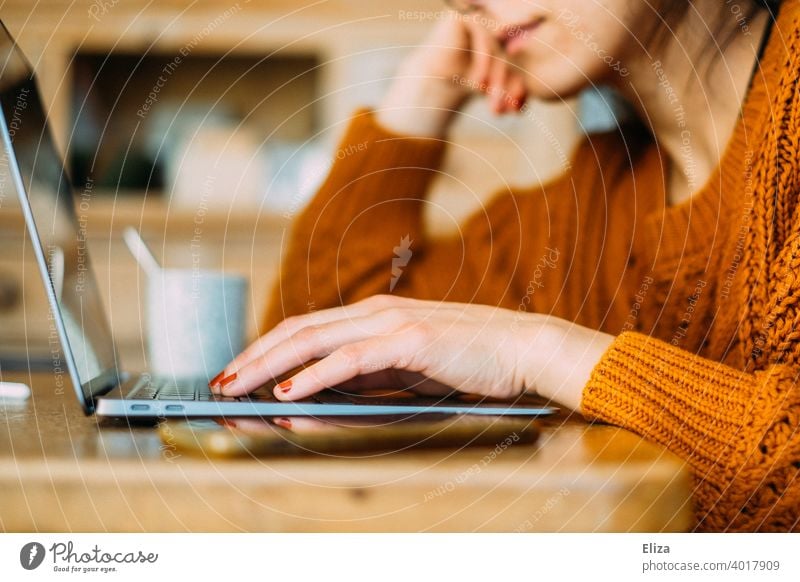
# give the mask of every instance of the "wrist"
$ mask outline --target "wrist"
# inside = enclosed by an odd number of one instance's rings
[[[532,321],[527,340],[529,344],[527,362],[523,363],[526,389],[574,410],[579,410],[582,400],[583,390],[590,378],[593,371],[615,339],[612,335],[591,329],[551,316],[532,314]]]
[[[406,74],[401,71],[384,97],[376,112],[376,119],[385,128],[399,134],[427,137],[439,137],[445,133],[456,111],[461,107],[467,96],[463,90],[448,79],[432,76],[422,76],[418,73]]]

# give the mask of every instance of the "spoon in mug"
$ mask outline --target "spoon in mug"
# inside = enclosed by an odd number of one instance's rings
[[[123,237],[129,249],[138,263],[148,276],[156,276],[161,270],[161,266],[137,230],[132,227],[128,227],[124,230]]]

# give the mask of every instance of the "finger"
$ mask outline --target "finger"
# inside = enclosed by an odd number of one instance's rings
[[[278,417],[274,418],[275,424],[283,428],[294,432],[306,434],[324,432],[330,433],[336,426],[333,422],[325,421],[316,418],[295,416],[296,417]]]
[[[332,423],[324,421],[311,417],[274,417],[268,420],[264,418],[253,418],[245,417],[236,419],[235,428],[239,431],[256,436],[276,434],[276,426],[289,430],[306,433],[328,430],[334,425]]]
[[[394,308],[413,308],[435,310],[443,310],[464,309],[464,304],[399,297],[388,295],[375,295],[352,304],[288,318],[253,343],[226,366],[209,384],[214,392],[219,392],[220,382],[238,372],[277,345],[306,327],[325,324],[330,322],[364,317],[378,311]]]
[[[490,72],[489,89],[489,102],[491,110],[498,114],[503,112],[504,108],[504,102],[507,97],[506,88],[506,80],[508,73],[508,67],[506,63],[500,59],[494,59]]]
[[[242,417],[235,420],[235,428],[240,431],[252,435],[261,435],[265,434],[274,435],[276,432],[274,425],[264,418],[252,417]]]
[[[280,400],[295,400],[305,398],[326,388],[338,385],[360,376],[388,369],[408,369],[415,361],[415,356],[421,347],[418,335],[410,331],[392,338],[373,338],[344,346],[322,360],[298,373],[283,386],[275,387],[274,394]]]
[[[527,90],[524,81],[520,75],[512,73],[507,82],[507,93],[508,97],[506,110],[520,111],[522,108],[527,98]]]
[[[493,59],[493,47],[490,35],[478,25],[474,23],[468,23],[467,28],[470,33],[470,65],[466,74],[467,78],[473,82],[476,90],[485,91],[488,86],[489,75]]]
[[[346,393],[354,393],[365,392],[364,396],[369,396],[401,398],[412,398],[416,395],[437,396],[444,396],[453,394],[458,392],[442,383],[431,379],[417,372],[396,369],[392,368],[359,376],[333,387],[338,391]]]
[[[272,420],[276,425],[294,432],[307,434],[307,433],[330,432],[332,428],[337,426],[331,422],[311,417],[304,417],[296,416],[294,417],[276,417]]]
[[[229,363],[225,367],[209,384],[216,387],[222,379],[227,378],[236,373],[279,343],[284,341],[305,327],[324,324],[333,321],[364,316],[377,310],[403,304],[409,305],[414,304],[417,300],[400,298],[391,296],[377,295],[360,301],[353,304],[322,310],[307,314],[290,317],[284,320],[249,346]]]
[[[305,327],[240,368],[232,380],[222,382],[221,392],[226,396],[240,396],[256,389],[268,381],[311,360],[325,357],[345,345],[361,341],[374,336],[382,336],[409,322],[413,316],[404,314],[405,310],[396,308],[382,311],[363,317],[343,319],[324,324]]]
[[[345,393],[355,393],[366,392],[373,395],[377,391],[380,396],[395,395],[412,386],[419,380],[415,378],[413,381],[399,377],[399,371],[391,369],[387,369],[355,377],[343,383],[336,386],[336,390]]]

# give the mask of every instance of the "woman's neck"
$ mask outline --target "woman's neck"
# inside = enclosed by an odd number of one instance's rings
[[[767,29],[769,16],[765,10],[758,11],[744,26],[727,10],[723,15],[727,22],[721,31],[716,30],[720,14],[718,0],[694,2],[695,7],[656,53],[642,51],[630,57],[627,67],[631,73],[617,85],[655,135],[658,145],[662,148],[670,162],[667,179],[668,204],[673,205],[689,198],[704,185],[718,165],[723,152],[732,135],[748,89],[763,35]],[[721,45],[720,39],[731,39],[724,46],[716,47],[714,39]]]

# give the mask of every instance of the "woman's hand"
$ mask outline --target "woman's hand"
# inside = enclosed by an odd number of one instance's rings
[[[317,360],[274,388],[278,400],[294,400],[307,397],[323,389],[358,380],[360,384],[410,389],[428,393],[457,391],[511,400],[525,392],[536,393],[578,409],[583,386],[613,337],[554,318],[488,306],[415,300],[390,296],[375,296],[351,305],[289,318],[254,343],[228,365],[212,383],[212,390],[227,396],[243,395],[299,366]]]
[[[453,115],[472,94],[482,93],[488,96],[491,109],[498,114],[521,110],[526,98],[526,89],[521,75],[508,63],[498,39],[503,37],[503,30],[490,31],[470,17],[452,13],[436,25],[423,43],[408,56],[402,64],[394,81],[377,111],[378,121],[389,129],[406,135],[437,136],[443,133]]]

